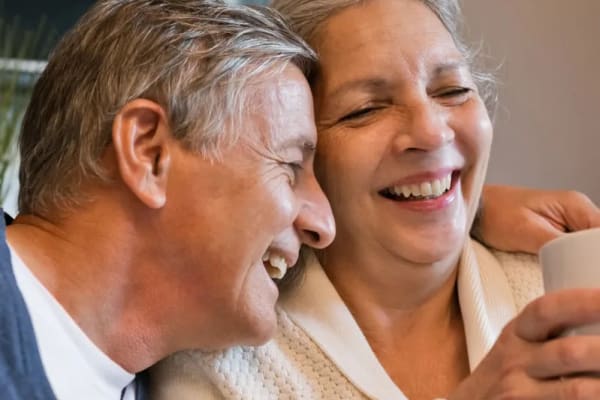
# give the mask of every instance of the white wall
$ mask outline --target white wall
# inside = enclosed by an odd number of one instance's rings
[[[486,50],[497,64],[502,64],[499,75],[501,81],[500,94],[501,107],[497,116],[494,147],[488,177],[489,182],[518,184],[549,188],[573,188],[587,193],[596,203],[600,205],[600,0],[462,0],[470,39],[483,40]]]

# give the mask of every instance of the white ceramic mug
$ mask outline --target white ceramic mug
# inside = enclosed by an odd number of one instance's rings
[[[600,227],[576,232],[564,235],[549,242],[542,247],[539,254],[543,273],[544,285],[546,293],[569,288],[600,288]],[[600,334],[600,323],[583,326],[568,331],[564,334]]]

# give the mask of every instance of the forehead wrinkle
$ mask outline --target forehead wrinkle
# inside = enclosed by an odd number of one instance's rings
[[[276,115],[277,123],[272,125],[273,128],[270,133],[271,142],[273,150],[278,152],[292,148],[299,148],[305,157],[315,151],[316,145],[315,138],[308,133],[300,130],[300,126],[296,126],[288,127],[284,121],[288,118],[288,112],[301,112],[298,110],[291,110],[285,105],[294,97],[301,98],[306,94],[305,89],[297,83],[288,82],[284,80],[279,82],[279,90],[271,92],[271,107],[275,106],[277,110]],[[283,135],[278,135],[278,129],[285,128],[291,128],[291,134]]]
[[[441,59],[440,72],[444,72],[455,65],[466,64],[459,53],[454,54],[455,46],[449,49],[446,45],[442,50],[437,46],[417,57],[399,51],[392,54],[368,50],[372,45],[371,41],[386,42],[392,42],[390,49],[394,48],[393,42],[396,38],[393,33],[387,31],[378,36],[377,27],[368,26],[358,30],[367,32],[367,35],[353,35],[353,43],[337,37],[339,32],[323,42],[329,42],[322,47],[320,52],[322,68],[316,88],[319,94],[328,93],[328,97],[334,99],[355,92],[384,95],[394,91],[398,85],[402,85],[409,81],[426,77],[429,73],[429,65],[433,63],[438,64],[437,59]],[[353,58],[359,58],[366,61],[353,65],[352,74],[348,75],[343,72],[343,64],[349,63]],[[438,35],[435,31],[425,31],[425,35],[421,34],[416,40],[429,40],[428,37]],[[377,65],[381,67],[373,71],[370,65]],[[447,59],[457,59],[457,61],[446,62]],[[426,48],[431,46],[422,46]]]
[[[385,12],[384,3],[374,6],[382,19],[380,24],[373,24],[363,19],[362,8],[373,4],[368,2],[361,2],[346,8],[336,15],[331,16],[325,23],[320,34],[319,48],[321,60],[325,64],[329,64],[330,60],[326,60],[328,52],[335,58],[347,60],[350,56],[344,57],[344,55],[357,54],[364,58],[368,57],[373,58],[373,62],[381,63],[383,60],[391,68],[396,69],[393,64],[400,62],[403,57],[399,52],[391,56],[387,54],[374,54],[368,50],[363,52],[362,49],[372,47],[373,43],[388,42],[392,44],[389,48],[393,48],[397,38],[397,31],[402,31],[404,40],[421,43],[417,48],[426,49],[433,43],[439,43],[440,34],[447,36],[448,44],[452,47],[444,46],[445,57],[449,57],[448,51],[458,50],[450,34],[436,16],[422,4],[409,6],[421,17],[427,17],[426,24],[417,24],[412,21],[408,21],[401,15]],[[428,62],[438,60],[417,60],[410,58],[404,62],[419,61],[424,65],[407,65],[407,71],[416,76],[423,77],[430,74]],[[366,67],[369,63],[359,63]],[[440,48],[433,52],[440,52]],[[459,52],[457,56],[462,56]],[[430,20],[434,19],[435,23]]]
[[[275,148],[274,144],[277,140],[277,131],[276,127],[280,125],[280,121],[275,121],[280,119],[282,115],[281,109],[282,105],[280,102],[279,90],[273,90],[272,83],[265,81],[259,81],[253,88],[254,92],[251,98],[244,128],[249,134],[245,135],[246,141],[250,148],[259,154],[260,156],[280,159],[275,156]]]
[[[342,99],[352,93],[388,95],[396,89],[391,84],[397,85],[402,83],[390,78],[389,73],[405,68],[412,69],[401,54],[394,54],[393,57],[388,54],[375,53],[366,49],[371,47],[370,39],[362,37],[358,42],[351,45],[345,40],[343,46],[336,46],[334,40],[320,53],[322,69],[315,88],[318,95],[327,94],[327,98],[331,100]],[[375,72],[369,65],[387,65],[387,72],[383,74],[379,71]],[[347,62],[354,66],[346,73],[342,66]],[[364,60],[370,60],[358,64],[350,62],[354,59],[359,57]],[[364,30],[371,30],[367,26]],[[390,37],[384,40],[391,40]]]
[[[248,113],[249,117],[248,128],[254,132],[248,142],[253,150],[263,157],[278,161],[283,161],[282,154],[286,149],[297,148],[302,151],[304,159],[308,159],[316,150],[316,138],[311,136],[309,132],[302,132],[296,125],[292,126],[286,121],[290,112],[299,112],[287,106],[292,97],[303,97],[305,93],[301,85],[289,80],[282,76],[277,76],[275,81],[264,82],[256,87],[252,102],[251,109]],[[281,134],[281,129],[290,129]]]
[[[333,90],[329,97],[335,100],[338,97],[343,97],[351,92],[376,93],[389,92],[390,86],[386,79],[379,77],[367,77],[361,79],[348,81]]]
[[[349,80],[334,88],[328,96],[329,98],[334,100],[348,95],[354,92],[370,94],[388,95],[394,92],[403,82],[430,77],[431,78],[436,78],[455,73],[470,73],[470,69],[466,60],[458,53],[454,54],[454,49],[440,51],[440,49],[433,49],[429,54],[425,54],[421,60],[416,60],[417,64],[413,65],[405,60],[400,54],[395,55],[395,59],[392,64],[398,64],[396,68],[390,69],[382,75],[371,72],[367,72],[364,77]],[[405,73],[401,72],[405,69],[400,67],[400,62],[406,69]],[[398,75],[403,78],[398,80]]]

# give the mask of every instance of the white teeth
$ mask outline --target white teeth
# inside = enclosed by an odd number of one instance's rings
[[[282,279],[285,275],[287,271],[288,267],[287,263],[283,257],[266,252],[263,256],[262,260],[266,263],[266,268],[268,273],[271,278],[276,279]]]
[[[414,196],[420,196],[421,194],[420,190],[420,186],[418,185],[410,185],[411,193]]]
[[[442,178],[420,183],[421,184],[411,184],[395,186],[389,189],[390,193],[406,198],[413,197],[428,197],[430,196],[439,197],[451,188],[452,180],[452,175],[450,172],[448,175]]]
[[[420,189],[421,187],[421,196],[431,196],[433,192],[432,191],[432,184],[428,182],[424,182],[426,183],[422,183]]]
[[[440,181],[438,180],[434,180],[431,185],[432,189],[432,194],[436,196],[438,196],[442,194],[443,193],[442,189],[442,185]]]

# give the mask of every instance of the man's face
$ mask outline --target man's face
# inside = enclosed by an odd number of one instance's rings
[[[288,66],[285,71],[256,83],[253,103],[236,144],[222,152],[219,160],[208,160],[178,144],[172,152],[165,210],[164,236],[169,248],[165,277],[173,282],[173,311],[176,315],[178,340],[183,347],[219,348],[234,344],[259,344],[270,338],[276,326],[274,307],[279,292],[271,276],[280,274],[295,263],[302,243],[321,248],[332,242],[335,230],[330,207],[314,176],[313,161],[316,138],[310,90],[302,74],[296,67]]]

